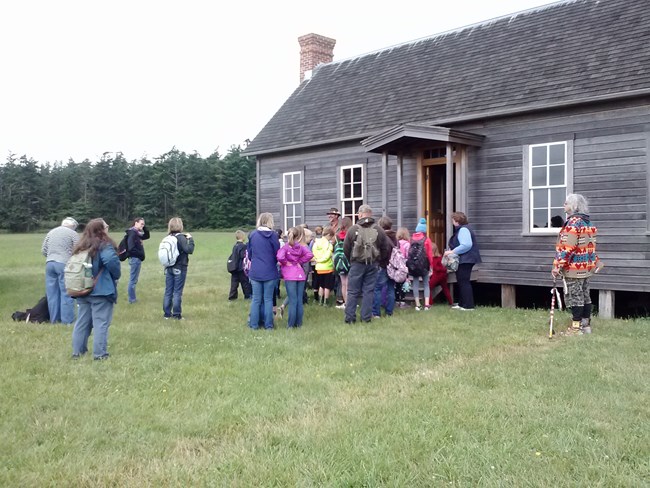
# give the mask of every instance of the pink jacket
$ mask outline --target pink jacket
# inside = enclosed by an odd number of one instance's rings
[[[302,281],[306,280],[306,275],[304,270],[302,264],[311,261],[313,254],[307,247],[295,242],[292,247],[287,243],[279,249],[276,256],[280,266],[282,278],[286,281]]]

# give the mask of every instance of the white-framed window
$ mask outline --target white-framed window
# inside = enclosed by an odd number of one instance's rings
[[[283,204],[284,226],[285,231],[292,227],[294,227],[303,223],[303,176],[301,171],[296,172],[283,173]]]
[[[340,183],[341,207],[342,217],[350,217],[354,223],[357,219],[358,211],[359,207],[363,204],[364,186],[363,164],[340,167]]]
[[[525,178],[524,231],[530,233],[557,233],[565,221],[564,205],[566,195],[572,191],[573,157],[572,159],[573,145],[572,141],[532,144],[524,148]]]

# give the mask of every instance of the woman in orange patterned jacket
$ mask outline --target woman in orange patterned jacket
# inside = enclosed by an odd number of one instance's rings
[[[555,258],[553,263],[552,276],[555,280],[559,276],[563,277],[566,283],[566,304],[572,313],[572,323],[567,332],[572,335],[583,333],[591,333],[591,318],[592,304],[590,296],[589,278],[602,267],[596,253],[596,242],[597,228],[591,223],[588,213],[588,206],[586,198],[579,194],[569,194],[566,199],[564,209],[568,216],[564,225],[560,230],[556,246]]]

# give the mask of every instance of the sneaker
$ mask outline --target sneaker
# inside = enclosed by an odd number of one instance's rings
[[[108,359],[110,355],[108,354],[110,353],[106,353],[106,354],[99,356],[95,356],[94,359],[95,361],[99,361]]]
[[[465,311],[472,311],[475,309],[471,308],[472,309],[468,308],[458,307],[458,310]]]
[[[381,319],[381,316],[375,315],[374,314],[373,319]]]
[[[430,306],[425,306],[424,309],[425,311],[429,311],[430,310]]]
[[[410,308],[410,307],[406,302],[402,302],[399,304],[399,308]]]
[[[345,303],[341,303],[343,304],[338,304],[334,307],[337,309],[345,309],[346,306]]]
[[[566,330],[563,334],[563,335],[568,336],[575,336],[582,335],[583,331],[579,328],[576,328],[571,326],[566,329]]]
[[[592,332],[591,326],[585,326],[580,328],[583,334],[591,334]]]
[[[422,307],[418,305],[416,305],[415,308],[416,311],[421,311],[422,309]]]
[[[461,309],[461,307],[456,303],[452,305],[451,308],[454,309]]]

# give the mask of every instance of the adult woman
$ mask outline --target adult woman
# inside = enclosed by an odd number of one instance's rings
[[[173,217],[168,224],[168,234],[176,236],[179,254],[174,265],[165,268],[165,289],[163,303],[164,318],[167,319],[171,318],[179,320],[183,319],[182,314],[182,294],[184,289],[189,261],[189,254],[193,253],[195,246],[194,240],[190,233],[183,233],[184,228],[182,219],[178,217]]]
[[[463,310],[470,310],[474,309],[474,302],[472,286],[470,279],[473,266],[481,262],[479,247],[473,230],[469,227],[466,215],[462,212],[453,212],[451,216],[454,228],[453,234],[449,240],[448,249],[444,254],[448,255],[453,253],[459,256],[459,266],[456,272],[458,305],[454,305],[452,308]]]
[[[554,280],[561,275],[566,282],[566,306],[572,310],[572,324],[566,333],[570,334],[591,333],[591,325],[590,321],[592,308],[590,294],[589,279],[592,274],[600,269],[601,265],[596,253],[596,244],[597,228],[591,222],[589,217],[587,200],[581,194],[569,194],[565,200],[564,209],[568,216],[566,222],[559,232],[552,272]]]
[[[280,246],[277,234],[273,229],[274,221],[271,213],[263,213],[258,216],[257,229],[250,233],[247,248],[249,258],[251,262],[249,277],[252,287],[252,298],[249,321],[249,326],[253,329],[259,329],[260,309],[263,303],[263,316],[265,329],[273,329],[273,294],[279,277],[276,257]]]
[[[89,350],[87,346],[90,334],[94,328],[93,349],[94,360],[103,360],[109,357],[107,349],[108,329],[112,321],[113,309],[117,299],[117,281],[121,275],[121,268],[119,259],[117,255],[115,242],[108,236],[108,226],[103,219],[99,218],[88,222],[79,241],[73,250],[73,254],[86,250],[92,258],[92,275],[95,281],[93,289],[89,295],[77,298],[78,308],[78,317],[73,329],[72,340],[73,358],[78,358]]]

